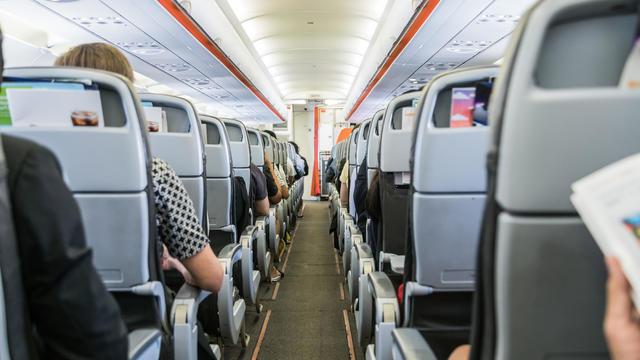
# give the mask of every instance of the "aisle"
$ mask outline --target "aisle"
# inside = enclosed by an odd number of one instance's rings
[[[263,359],[363,359],[360,348],[352,340],[355,335],[353,315],[347,311],[348,303],[343,299],[347,295],[343,284],[344,278],[339,274],[331,239],[328,232],[330,221],[328,217],[327,202],[305,201],[304,218],[300,219],[285,264],[285,276],[277,287],[273,286],[270,303],[264,302],[267,313],[261,327],[262,339],[255,339],[261,344],[253,350],[252,358]],[[348,341],[347,324],[351,335],[351,341]]]

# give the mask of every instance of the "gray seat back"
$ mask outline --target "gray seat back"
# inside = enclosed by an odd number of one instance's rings
[[[415,120],[407,114],[412,114],[415,110],[414,104],[421,97],[421,92],[410,92],[394,98],[387,106],[382,122],[380,144],[380,177],[379,181],[382,216],[381,223],[381,228],[377,250],[400,255],[404,254],[406,244],[409,211],[408,207],[409,193],[409,174],[410,170],[409,161],[411,154],[411,146],[414,135]]]
[[[412,254],[407,254],[415,259],[412,278],[420,284],[439,290],[474,290],[476,248],[479,237],[486,190],[486,156],[489,128],[485,126],[450,128],[435,125],[449,123],[451,103],[452,88],[472,86],[481,81],[487,81],[498,73],[497,67],[471,68],[449,72],[436,77],[425,87],[419,107],[412,164],[412,197],[411,201],[412,219]],[[441,108],[447,111],[435,111]]]
[[[200,119],[206,130],[206,139],[205,150],[207,158],[207,193],[212,195],[207,197],[207,208],[210,229],[215,229],[224,227],[233,224],[232,214],[231,216],[233,187],[232,178],[233,173],[231,164],[232,160],[230,145],[226,129],[222,121],[214,117],[204,115],[200,115]]]
[[[134,286],[158,279],[157,256],[155,242],[155,220],[149,168],[151,164],[143,112],[138,98],[129,82],[111,73],[92,70],[69,68],[18,68],[6,70],[5,77],[51,81],[67,81],[74,79],[85,79],[99,88],[105,127],[6,127],[1,131],[17,136],[28,138],[51,149],[60,161],[68,187],[73,193],[81,212],[88,245],[94,252],[93,261],[108,290],[129,290]],[[11,83],[5,80],[3,86]]]
[[[380,140],[382,123],[383,121],[385,110],[383,109],[376,112],[372,118],[369,130],[370,134],[368,139],[366,151],[368,174],[367,172],[368,184],[370,185],[374,174],[379,168]]]
[[[480,246],[478,289],[472,356],[476,359],[494,357],[516,359],[567,358],[579,353],[582,358],[608,358],[602,331],[606,273],[602,255],[570,203],[570,183],[610,163],[640,151],[640,145],[635,136],[640,130],[637,115],[640,111],[640,92],[618,88],[620,75],[636,35],[638,1],[574,0],[548,0],[540,2],[523,17],[512,38],[489,109],[489,121],[492,125],[488,161],[489,174],[487,207]]]
[[[274,163],[274,148],[272,138],[270,135],[264,132],[260,132],[261,136],[264,147],[267,155],[272,164]]]
[[[13,322],[21,322],[24,310],[10,308],[5,300],[5,287],[9,287],[8,282],[17,280],[21,284],[20,272],[16,272],[17,279],[13,279],[7,278],[9,272],[7,268],[11,266],[16,270],[18,264],[9,264],[6,257],[0,253],[0,360],[10,360],[9,331],[10,326],[19,326],[23,328],[24,324],[16,324]],[[17,253],[17,249],[13,221],[13,217],[11,213],[11,204],[7,184],[8,178],[6,159],[3,151],[2,138],[0,135],[0,247],[3,253],[8,253],[10,249]],[[20,346],[22,350],[26,350],[26,341],[20,341]],[[19,258],[16,253],[9,255],[17,262]],[[22,331],[12,331],[14,337],[18,336]],[[13,313],[18,314],[17,318],[14,316],[9,320]]]
[[[349,212],[354,219],[358,218],[357,217],[357,213],[355,205],[355,201],[353,199],[357,169],[357,144],[359,135],[361,128],[356,128],[352,133],[349,138],[348,147],[349,171]]]
[[[370,133],[371,120],[367,120],[360,125],[360,130],[358,134],[358,139],[356,143],[356,165],[358,169],[365,158],[367,150],[367,146]]]
[[[232,156],[232,164],[235,176],[238,176],[243,178],[246,184],[247,193],[249,192],[250,184],[250,171],[251,155],[247,131],[243,123],[234,119],[222,119],[223,122],[226,128],[229,140]]]
[[[260,132],[254,129],[247,129],[248,137],[250,146],[251,154],[251,161],[262,170],[264,166],[265,161],[264,156],[265,147],[264,146],[262,137]]]
[[[166,113],[167,128],[160,132],[149,132],[149,139],[153,156],[163,160],[169,164],[180,178],[190,196],[202,227],[206,222],[206,190],[205,157],[203,137],[197,112],[192,104],[188,100],[175,96],[145,93],[139,95],[142,101],[152,103],[154,107],[160,108]]]

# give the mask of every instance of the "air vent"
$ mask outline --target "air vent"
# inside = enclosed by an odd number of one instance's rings
[[[139,55],[157,55],[166,51],[162,46],[155,42],[119,42],[115,44],[125,50],[132,53]]]
[[[156,64],[155,66],[160,69],[165,71],[172,72],[182,72],[187,71],[192,69],[192,67],[187,64]]]
[[[428,63],[423,67],[428,71],[445,71],[451,69],[452,69],[458,65],[454,63]]]
[[[476,41],[465,41],[457,40],[450,43],[446,48],[446,50],[457,53],[463,53],[465,54],[470,53],[474,53],[482,50],[492,44],[492,41],[488,40]]]
[[[210,80],[205,78],[196,78],[192,79],[187,79],[183,80],[184,82],[194,86],[201,87],[206,86],[210,84]],[[212,86],[211,89],[213,89]]]
[[[521,17],[515,15],[507,14],[485,14],[478,18],[476,22],[477,24],[496,23],[517,23]]]
[[[118,17],[109,16],[107,17],[74,17],[71,19],[75,22],[87,27],[97,25],[119,25],[128,26],[122,19]]]

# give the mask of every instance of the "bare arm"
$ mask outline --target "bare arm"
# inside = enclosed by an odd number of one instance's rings
[[[200,287],[201,289],[216,293],[219,291],[222,285],[223,277],[222,268],[217,258],[208,244],[203,249],[194,256],[180,260],[184,265],[191,275],[196,286]]]
[[[342,205],[344,206],[348,206],[349,202],[348,197],[349,199],[349,190],[345,182],[343,182],[341,183],[340,194],[340,200]]]
[[[260,200],[256,200],[255,205],[255,216],[268,216],[269,214],[269,202],[268,198],[265,197],[264,199]]]

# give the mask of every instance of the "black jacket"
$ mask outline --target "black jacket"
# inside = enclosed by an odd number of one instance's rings
[[[8,187],[12,210],[27,309],[34,335],[39,357],[49,359],[125,359],[127,355],[127,332],[116,301],[106,289],[92,264],[92,252],[87,246],[78,206],[64,182],[58,161],[49,150],[30,141],[3,135],[2,142],[8,169]]]

